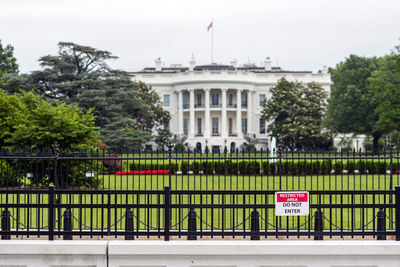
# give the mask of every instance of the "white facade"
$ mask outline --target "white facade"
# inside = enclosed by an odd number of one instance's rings
[[[327,72],[326,68],[319,73],[314,73],[307,71],[285,71],[278,67],[271,67],[271,62],[268,58],[263,67],[252,66],[236,67],[236,62],[232,62],[232,65],[219,65],[215,64],[199,66],[195,66],[194,59],[190,63],[190,67],[186,68],[179,65],[174,65],[169,68],[161,68],[161,59],[156,59],[156,68],[146,68],[138,72],[131,73],[134,80],[143,82],[153,88],[160,96],[164,104],[164,108],[171,113],[170,129],[174,136],[174,140],[185,144],[190,150],[204,151],[206,145],[212,151],[223,151],[225,147],[230,151],[238,149],[249,143],[254,144],[257,149],[266,149],[269,144],[269,137],[267,133],[266,125],[261,118],[262,100],[270,98],[270,88],[274,87],[282,77],[290,81],[299,81],[303,83],[316,82],[329,92],[331,83],[330,76]]]

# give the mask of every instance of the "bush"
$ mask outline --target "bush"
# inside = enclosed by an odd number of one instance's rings
[[[324,175],[330,174],[332,169],[332,161],[329,159],[325,160],[324,160],[321,162],[320,171],[321,174]]]
[[[343,163],[340,161],[336,161],[334,165],[335,174],[342,174],[343,172]]]
[[[0,161],[0,187],[13,187],[20,186],[22,183],[23,172],[17,172],[18,168],[13,168],[11,165],[4,161]]]
[[[203,161],[202,164],[202,169],[204,174],[206,174],[210,175],[214,173],[214,170],[213,165],[211,161]]]
[[[262,162],[262,166],[263,174],[265,175],[269,175],[270,173],[270,165],[269,161],[264,161]]]
[[[176,153],[181,153],[185,152],[185,146],[183,144],[179,143],[180,144],[176,144],[174,147],[173,151]]]
[[[180,167],[181,167],[181,171],[183,175],[185,175],[189,173],[189,162],[187,161],[182,161],[182,163]]]
[[[346,164],[346,169],[349,175],[350,174],[354,174],[355,172],[355,166],[356,168],[355,161],[353,160],[348,160]]]
[[[200,162],[198,161],[193,161],[190,166],[190,168],[193,172],[193,174],[197,175],[199,174],[201,169]]]
[[[106,174],[112,174],[118,171],[122,171],[122,162],[117,154],[106,154],[101,156],[106,158],[108,159],[102,159],[98,161],[104,166],[103,171]]]
[[[256,152],[256,146],[255,148],[254,144],[247,144],[245,150],[246,152],[250,152],[252,153]]]
[[[367,167],[366,167],[367,165],[365,160],[359,160],[357,161],[356,162],[356,167],[358,170],[360,175],[361,174],[366,174]]]

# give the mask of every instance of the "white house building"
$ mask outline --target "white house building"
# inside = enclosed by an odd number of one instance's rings
[[[174,141],[182,143],[191,150],[204,151],[206,145],[212,151],[222,151],[226,146],[229,151],[233,151],[247,144],[254,144],[258,150],[267,148],[270,140],[267,131],[267,124],[261,117],[262,106],[265,99],[270,98],[270,88],[274,87],[279,79],[284,78],[290,81],[295,80],[305,83],[318,82],[329,93],[331,81],[326,68],[316,74],[309,71],[287,71],[280,68],[271,66],[271,61],[268,57],[262,67],[248,64],[238,67],[237,62],[233,60],[230,65],[222,65],[214,64],[197,66],[193,58],[190,62],[189,67],[184,67],[179,64],[175,64],[164,68],[160,59],[155,60],[156,66],[131,73],[134,80],[141,81],[150,86],[160,95],[165,109],[171,113],[170,130],[174,135]]]

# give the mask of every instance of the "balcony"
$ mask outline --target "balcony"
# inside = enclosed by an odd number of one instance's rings
[[[220,104],[210,104],[210,108],[220,108],[223,106]]]
[[[235,104],[229,104],[228,102],[227,107],[228,108],[235,108],[238,106]]]
[[[220,133],[212,133],[211,136],[220,136]]]
[[[183,109],[189,109],[189,104],[187,103],[188,104],[183,104]]]
[[[197,137],[203,137],[203,133],[198,133],[194,136]]]
[[[196,104],[194,105],[196,109],[197,108],[204,108],[205,106],[205,104],[201,103],[200,104]]]

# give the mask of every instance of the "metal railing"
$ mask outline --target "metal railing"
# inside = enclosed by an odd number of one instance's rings
[[[194,239],[208,237],[249,237],[253,239],[272,236],[293,236],[320,239],[324,237],[342,236],[372,236],[383,240],[389,235],[394,235],[400,240],[400,208],[399,173],[399,152],[391,147],[378,153],[358,151],[285,151],[279,147],[277,151],[244,151],[230,154],[227,149],[220,149],[221,153],[178,152],[170,145],[167,151],[144,152],[140,151],[107,151],[61,150],[55,145],[49,150],[0,150],[0,209],[2,217],[0,235],[5,239],[15,236],[28,235],[47,236],[51,241],[56,235],[69,240],[73,236],[124,236],[128,239],[155,236],[168,240],[172,236]],[[281,217],[275,215],[274,193],[278,191],[310,191],[310,216]]]
[[[128,239],[155,236],[169,240],[171,236],[186,237],[190,240],[206,237],[249,237],[255,241],[262,237],[281,236],[306,237],[320,240],[324,237],[343,236],[371,236],[383,241],[389,235],[396,236],[396,240],[400,240],[400,186],[396,190],[364,191],[310,191],[310,214],[306,216],[281,217],[275,216],[274,191],[244,190],[235,191],[229,190],[219,191],[203,190],[199,191],[185,190],[171,191],[168,186],[161,190],[74,190],[56,189],[52,185],[48,189],[30,190],[0,190],[0,196],[8,200],[0,204],[1,214],[1,239],[9,239],[13,236],[47,236],[50,241],[56,236],[71,240],[73,236],[124,236]],[[387,202],[393,195],[395,199],[395,205]],[[397,214],[394,219],[389,214]]]

